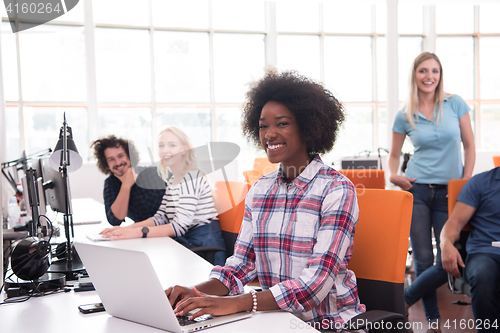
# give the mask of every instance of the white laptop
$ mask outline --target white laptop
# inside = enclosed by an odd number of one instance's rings
[[[147,254],[143,252],[75,242],[75,247],[106,310],[112,316],[164,330],[177,333],[197,331],[203,329],[250,317],[252,315],[246,312],[223,316],[207,316],[198,321],[188,321],[191,323],[180,323],[173,310]]]

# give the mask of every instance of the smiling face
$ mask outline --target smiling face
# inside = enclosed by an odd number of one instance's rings
[[[420,63],[417,67],[415,71],[415,79],[419,92],[420,93],[424,93],[431,94],[435,92],[440,82],[441,76],[441,69],[439,64],[436,60],[431,58]]]
[[[170,131],[165,131],[159,135],[159,153],[163,166],[172,168],[176,169],[181,168],[186,152],[187,146],[182,144],[182,143],[178,137]]]
[[[311,159],[307,151],[307,145],[301,136],[300,130],[293,113],[282,103],[274,101],[270,101],[263,106],[259,122],[259,135],[262,146],[266,152],[270,163],[282,163],[282,169],[287,179],[288,169],[296,175],[309,163]]]
[[[114,175],[118,177],[122,176],[129,167],[131,167],[131,163],[129,158],[123,147],[119,146],[120,147],[115,147],[105,148],[104,155],[106,159],[108,166],[110,170]]]

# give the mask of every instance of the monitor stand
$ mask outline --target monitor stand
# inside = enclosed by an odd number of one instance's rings
[[[78,279],[77,274],[85,270],[84,265],[80,262],[76,262],[72,260],[68,262],[67,258],[56,260],[52,262],[47,272],[54,273],[63,273],[68,281]]]

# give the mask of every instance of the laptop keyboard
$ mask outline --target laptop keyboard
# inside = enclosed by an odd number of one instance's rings
[[[188,315],[180,316],[177,317],[180,326],[185,326],[187,325],[199,323],[204,321],[209,320],[213,318],[213,316],[211,315],[206,314],[196,318],[194,320],[190,320]]]

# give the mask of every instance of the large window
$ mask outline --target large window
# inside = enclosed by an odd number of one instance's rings
[[[237,143],[242,149],[230,177],[239,178],[242,170],[250,168],[254,157],[262,153],[247,143],[241,135],[241,110],[249,84],[262,76],[267,66],[294,70],[325,83],[347,107],[347,120],[334,149],[324,160],[329,163],[343,156],[390,147],[388,139],[392,124],[386,105],[387,87],[386,4],[382,1],[316,1],[146,0],[138,2],[130,0],[84,0],[68,13],[50,22],[13,35],[4,9],[2,9],[1,37],[4,91],[7,107],[5,112],[8,159],[18,158],[24,149],[29,154],[55,145],[64,111],[84,159],[91,160],[90,143],[98,137],[113,134],[134,140],[145,163],[157,158],[156,138],[159,132],[167,126],[176,126],[186,131],[195,146],[202,146],[213,140]],[[399,1],[398,95],[402,106],[407,94],[408,76],[412,60],[423,50],[434,50],[441,58],[444,68],[445,91],[460,95],[469,103],[478,149],[500,150],[496,132],[499,126],[500,100],[500,66],[496,58],[500,51],[500,29],[496,13],[500,12],[500,4],[455,3],[436,1],[436,5]]]

